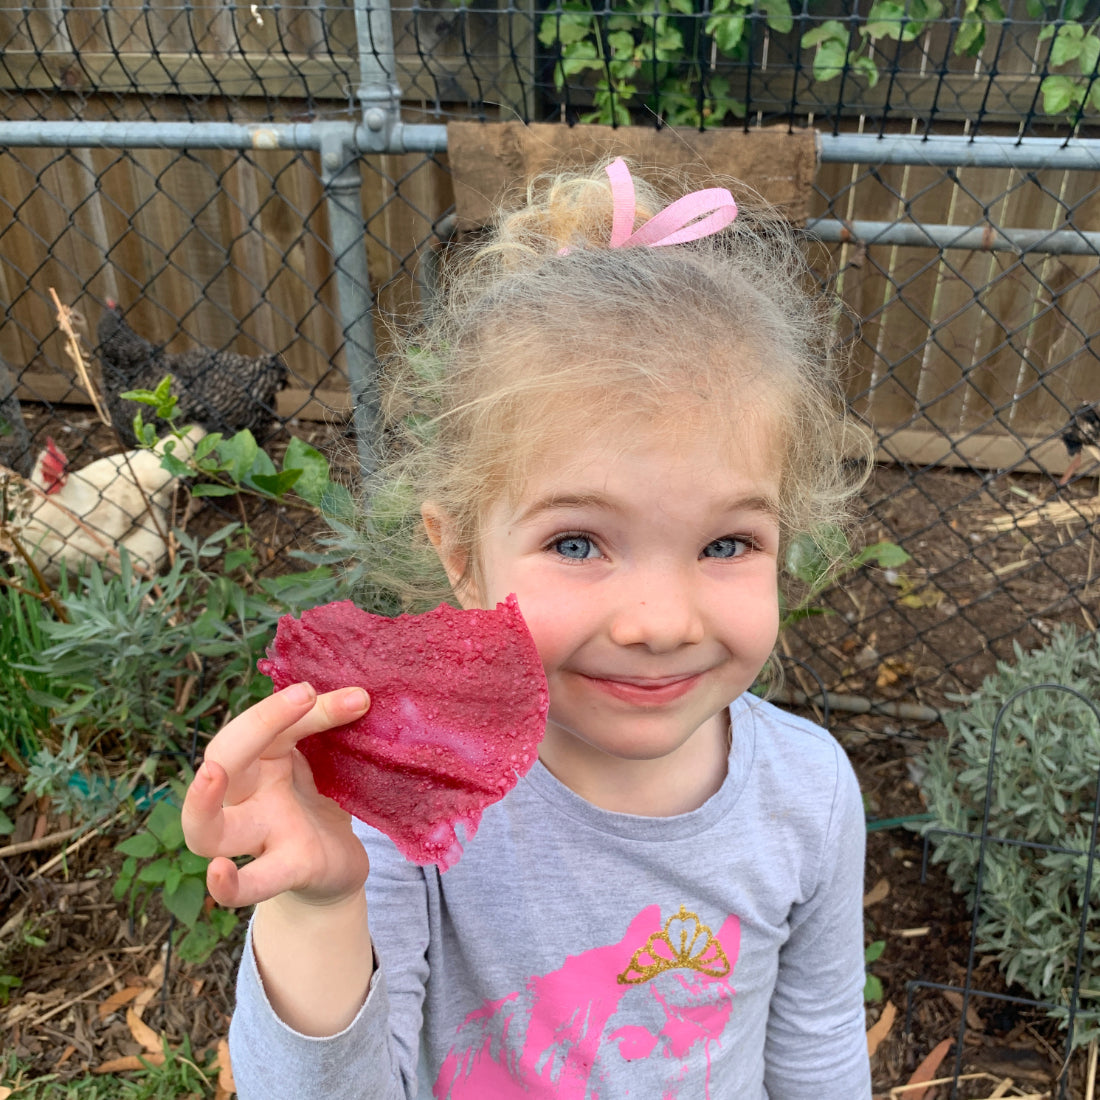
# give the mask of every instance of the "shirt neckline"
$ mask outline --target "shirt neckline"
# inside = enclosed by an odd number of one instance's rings
[[[592,804],[557,779],[541,762],[537,761],[521,782],[560,813],[589,828],[611,835],[639,841],[664,841],[696,835],[712,827],[732,810],[745,786],[755,753],[757,732],[752,703],[741,696],[730,704],[731,745],[728,757],[727,775],[719,789],[699,807],[686,813],[667,817],[653,817],[606,810]]]

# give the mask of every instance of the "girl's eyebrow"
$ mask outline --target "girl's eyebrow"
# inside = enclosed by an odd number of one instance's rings
[[[613,510],[616,506],[613,500],[601,494],[600,493],[556,494],[538,499],[523,509],[515,520],[520,524],[532,522],[544,513],[558,510],[592,508]],[[754,512],[773,517],[779,516],[779,503],[772,495],[750,494],[731,498],[720,505],[718,511],[724,512]]]
[[[614,505],[610,499],[598,493],[583,493],[581,494],[555,494],[535,500],[521,511],[517,517],[517,522],[522,523],[530,522],[546,512],[567,509],[590,508],[612,509]]]

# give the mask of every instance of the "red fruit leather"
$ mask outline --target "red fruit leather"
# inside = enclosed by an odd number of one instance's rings
[[[445,605],[425,614],[388,618],[367,613],[346,600],[280,618],[268,656],[258,662],[259,671],[272,678],[277,689],[306,680],[319,692],[361,685],[372,697],[368,714],[353,723],[307,737],[297,745],[310,763],[318,789],[358,818],[386,833],[406,858],[421,865],[434,863],[446,871],[463,853],[454,826],[462,824],[466,842],[473,838],[485,807],[502,798],[534,764],[547,716],[548,696],[542,664],[513,594],[493,610],[458,610]]]

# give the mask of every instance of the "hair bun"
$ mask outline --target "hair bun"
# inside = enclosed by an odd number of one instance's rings
[[[587,171],[546,173],[534,179],[528,187],[524,205],[514,210],[503,210],[496,223],[490,251],[530,256],[573,250],[607,247],[611,236],[614,207],[611,184],[607,171],[610,157]],[[659,211],[664,204],[654,188],[643,180],[634,177],[636,201],[635,227],[643,223]]]

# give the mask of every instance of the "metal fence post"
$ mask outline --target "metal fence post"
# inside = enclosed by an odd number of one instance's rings
[[[357,150],[339,132],[321,136],[322,180],[329,219],[334,268],[356,438],[361,474],[366,477],[377,468],[376,443],[380,412],[375,341],[372,314],[372,299],[362,217],[361,178]]]
[[[381,153],[389,148],[400,117],[400,91],[394,79],[395,56],[389,0],[356,0],[354,9],[361,80],[357,95],[362,107],[362,122],[354,141],[349,141],[346,127],[335,128],[329,133],[322,132],[321,148],[322,177],[330,225],[338,299],[342,325],[358,455],[364,479],[377,468],[377,436],[380,429],[380,405],[377,360],[372,311],[373,301],[365,243],[362,207],[362,177],[358,160],[360,152]]]

